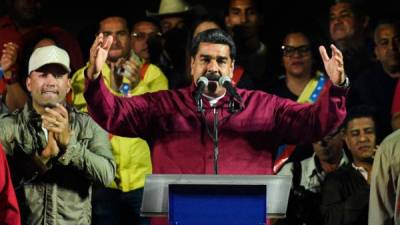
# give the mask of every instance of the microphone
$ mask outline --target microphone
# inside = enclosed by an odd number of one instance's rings
[[[193,96],[197,106],[197,111],[199,112],[203,112],[203,103],[201,97],[202,93],[203,93],[205,88],[208,84],[209,82],[207,78],[203,76],[202,76],[196,81],[197,86],[194,92],[193,91]]]
[[[194,96],[195,100],[196,100],[200,99],[201,95],[204,91],[205,87],[207,86],[209,82],[207,78],[203,76],[201,76],[197,81],[197,83],[196,81],[197,86],[194,92]]]
[[[230,78],[227,76],[221,76],[218,81],[221,86],[225,87],[228,93],[235,98],[240,102],[241,101],[241,97],[238,93],[237,95],[236,89],[232,86],[232,83],[231,78]]]

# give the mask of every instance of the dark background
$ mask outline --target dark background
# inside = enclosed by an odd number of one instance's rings
[[[44,9],[43,15],[50,23],[58,25],[75,34],[81,44],[84,52],[93,39],[96,25],[100,18],[109,15],[122,15],[128,18],[129,21],[133,21],[137,18],[144,16],[146,9],[157,13],[160,0],[122,0],[100,1],[70,0],[47,0]],[[309,30],[309,33],[313,34],[314,42],[319,43],[328,41],[328,24],[329,6],[335,1],[331,0],[285,0],[279,1],[261,0],[261,10],[264,16],[262,34],[263,40],[273,46],[280,42],[282,36],[289,27],[296,27],[300,26]],[[362,3],[370,16],[371,28],[379,20],[388,18],[400,20],[400,0],[354,0]],[[190,5],[201,5],[210,12],[223,17],[224,0],[186,0]],[[0,0],[0,16],[6,13],[5,0]]]
[[[145,10],[148,9],[153,11],[157,11],[160,0],[120,0],[102,1],[68,0],[47,0],[46,6],[44,10],[45,17],[54,23],[59,25],[74,33],[78,33],[87,26],[94,22],[100,16],[111,14],[120,14],[125,15],[131,19],[145,15]],[[297,0],[280,0],[282,1],[261,0],[262,4],[262,11],[265,17],[265,24],[271,28],[278,28],[287,24],[294,23],[302,23],[319,24],[326,22],[329,6],[335,1],[329,0],[307,0],[303,1]],[[385,17],[396,18],[400,18],[400,0],[355,0],[364,3],[372,19]],[[201,4],[210,11],[222,13],[224,0],[186,0],[192,5]],[[0,0],[0,15],[3,15],[6,11],[4,0]],[[90,9],[89,5],[92,5]]]

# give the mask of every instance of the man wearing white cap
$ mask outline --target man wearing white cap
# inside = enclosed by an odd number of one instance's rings
[[[66,51],[52,45],[38,48],[32,54],[29,61],[29,75],[26,82],[27,88],[32,98],[21,111],[0,118],[0,139],[8,156],[13,180],[21,210],[22,224],[78,224],[85,225],[91,223],[91,189],[94,182],[105,186],[113,180],[115,171],[115,166],[106,133],[86,114],[80,113],[65,103],[66,95],[70,91],[71,84],[68,78],[70,60]]]

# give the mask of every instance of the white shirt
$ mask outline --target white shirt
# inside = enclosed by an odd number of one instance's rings
[[[360,172],[360,173],[367,182],[368,180],[368,174],[367,170],[366,170],[362,167],[358,167],[353,163],[352,162],[352,167],[359,172]]]
[[[220,99],[221,99],[225,96],[226,92],[224,94],[218,97],[214,97],[208,96],[204,94],[203,95],[209,102],[212,107],[214,107]]]
[[[43,127],[41,127],[44,132],[46,139],[47,142],[48,140],[48,130]]]
[[[321,185],[325,178],[326,174],[322,169],[317,167],[316,163],[317,157],[314,152],[312,156],[302,161],[301,162],[301,178],[300,185],[304,187],[305,189],[318,194],[321,190]],[[293,163],[291,162],[285,165],[278,173],[278,175],[289,175],[293,176]],[[349,163],[349,160],[343,149],[342,152],[342,157],[338,166],[341,167]]]

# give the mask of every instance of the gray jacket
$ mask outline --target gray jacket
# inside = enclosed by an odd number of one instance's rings
[[[41,126],[41,117],[33,109],[30,102],[23,109],[12,114],[5,115],[0,118],[0,139],[8,156],[13,180],[21,210],[22,224],[37,225],[89,225],[91,221],[91,192],[93,183],[108,185],[115,177],[115,166],[107,133],[98,126],[88,115],[78,112],[74,108],[68,107],[70,127],[73,131],[73,135],[65,152],[58,157],[54,158],[45,165],[39,160],[38,155],[47,145],[45,133]]]
[[[371,184],[369,206],[369,218],[368,225],[400,225],[400,151],[400,129],[385,138],[385,139],[380,145],[375,156],[374,161],[371,178]]]

